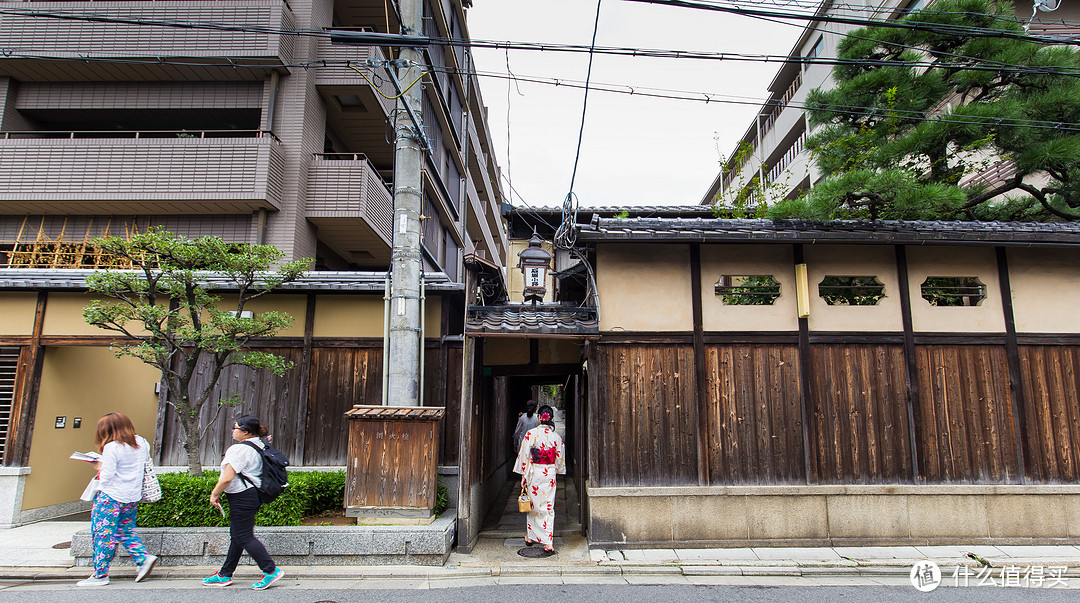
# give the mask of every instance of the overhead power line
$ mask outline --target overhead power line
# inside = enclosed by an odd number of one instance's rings
[[[870,19],[829,14],[813,14],[785,11],[767,10],[709,3],[690,0],[622,0],[624,1],[726,13],[747,16],[844,24],[864,27],[868,26],[925,31],[946,35],[978,37],[995,37],[1051,44],[1079,45],[1078,40],[1065,40],[1052,37],[1031,35],[1012,31],[990,28],[934,23],[927,21],[917,21],[912,18],[901,20]],[[996,19],[1019,23],[1019,21],[996,15]]]
[[[641,97],[707,103],[761,106],[762,100],[729,96],[719,93],[684,91],[592,82],[588,85],[593,91]],[[972,116],[949,114],[931,117],[919,112],[889,109],[889,115],[878,115],[879,119],[894,116],[907,121],[936,122],[946,121],[961,125],[1002,126],[1080,132],[1080,123],[1009,118],[993,119],[983,119]],[[558,78],[548,78],[514,75],[514,81],[559,87],[585,88],[584,82]],[[838,114],[855,115],[866,115],[865,108],[849,105],[816,105],[814,109]],[[472,71],[471,76],[500,79],[509,78],[504,73]],[[806,103],[790,102],[784,106],[802,109],[810,109]],[[447,72],[454,72],[454,69],[442,69]]]

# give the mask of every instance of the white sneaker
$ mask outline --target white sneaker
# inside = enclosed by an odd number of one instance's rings
[[[78,582],[77,581],[77,586],[83,587],[94,586],[103,586],[108,585],[110,581],[108,576],[103,577],[99,578],[93,575]]]
[[[157,556],[147,554],[142,565],[138,565],[138,571],[134,581],[139,582],[143,580],[152,570],[158,560]]]

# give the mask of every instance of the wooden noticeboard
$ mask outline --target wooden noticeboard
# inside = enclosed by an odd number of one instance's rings
[[[433,509],[436,502],[438,446],[438,422],[445,414],[444,407],[397,407],[357,405],[345,414],[349,423],[349,433],[345,496],[345,508]]]

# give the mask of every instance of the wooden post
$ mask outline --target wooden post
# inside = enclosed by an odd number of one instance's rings
[[[708,485],[710,481],[709,456],[709,430],[707,408],[707,386],[703,326],[700,248],[700,244],[690,244],[691,290],[693,322],[693,342],[696,398],[697,429],[698,479],[700,486]]]
[[[803,452],[805,477],[806,483],[811,483],[811,473],[812,467],[810,455],[809,420],[808,400],[812,399],[811,356],[809,339],[808,318],[801,316],[798,320],[798,347],[800,390],[800,407],[802,426]],[[797,265],[805,263],[803,248],[802,244],[795,244],[793,248],[793,264]]]
[[[472,477],[475,470],[471,452],[471,444],[474,432],[473,428],[474,396],[476,364],[476,340],[465,335],[462,353],[462,383],[460,395],[458,457],[458,522],[457,529],[458,549],[463,552],[470,552],[474,543],[473,532],[479,533],[479,526],[472,524],[483,520],[482,514],[475,520],[472,515]]]
[[[908,426],[908,436],[910,444],[910,458],[913,483],[921,482],[918,467],[918,443],[916,427],[920,418],[920,402],[917,377],[917,370],[911,307],[909,275],[906,257],[906,248],[902,245],[895,245],[895,251],[904,340],[906,399]]]
[[[608,421],[608,417],[602,417],[598,411],[598,398],[600,394],[598,382],[598,375],[604,368],[597,345],[591,341],[586,341],[586,348],[587,408],[586,412],[588,433],[587,438],[587,471],[588,479],[585,486],[596,482],[599,476],[598,467],[598,446],[601,442],[598,436],[599,427],[598,423],[602,419]]]
[[[297,437],[294,446],[294,458],[303,460],[306,453],[306,447],[308,419],[311,411],[309,407],[313,350],[313,336],[316,302],[316,294],[308,293],[306,303],[303,348],[301,359],[298,408],[294,420],[293,430],[297,435],[304,434],[304,437]]]
[[[1000,246],[995,248],[998,268],[999,283],[1006,335],[1006,352],[1012,403],[1015,444],[1021,483],[1027,483],[1027,474],[1023,444],[1026,434],[1026,417],[1024,413],[1025,405],[1023,395],[1022,378],[1011,293],[1011,287],[1006,250]]]
[[[36,414],[36,408],[44,356],[44,351],[40,344],[47,301],[47,292],[38,291],[32,335],[25,352],[20,354],[19,375],[19,384],[11,411],[11,422],[9,428],[8,444],[5,448],[3,461],[5,466],[26,466],[29,461],[31,442]]]

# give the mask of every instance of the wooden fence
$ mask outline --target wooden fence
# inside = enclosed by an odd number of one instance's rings
[[[244,401],[239,407],[221,409],[221,413],[203,440],[201,453],[204,464],[215,465],[231,442],[231,423],[238,414],[254,413],[270,428],[274,446],[285,452],[295,466],[339,466],[345,464],[348,444],[348,424],[343,414],[355,404],[380,404],[382,384],[382,347],[312,347],[306,393],[302,391],[303,348],[262,348],[258,350],[278,354],[295,363],[294,368],[282,377],[244,367],[230,367],[222,376],[211,399],[200,412],[200,425],[206,426],[218,411],[217,400],[236,394]],[[429,346],[426,350],[423,406],[446,406],[446,417],[440,422],[439,463],[456,465],[458,454],[458,424],[460,411],[461,348],[453,346]],[[182,465],[187,463],[178,419],[170,405],[164,415],[159,461],[165,465]]]
[[[1004,344],[921,344],[914,346],[914,366],[907,370],[903,345],[894,343],[811,343],[806,376],[802,374],[797,343],[711,344],[704,346],[704,391],[697,395],[693,346],[688,343],[614,343],[594,345],[588,361],[597,381],[590,408],[592,461],[590,479],[599,486],[696,485],[703,464],[706,484],[1069,483],[1080,478],[1080,345],[1020,345],[1020,395],[1014,400]],[[699,447],[699,423],[705,431]]]

